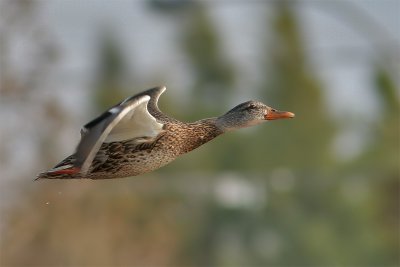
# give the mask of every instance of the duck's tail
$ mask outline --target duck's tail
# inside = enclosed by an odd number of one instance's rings
[[[45,172],[39,173],[35,179],[34,178],[35,181],[41,179],[77,179],[82,178],[80,172],[80,168],[75,167],[72,165],[63,165],[65,166],[56,167]]]

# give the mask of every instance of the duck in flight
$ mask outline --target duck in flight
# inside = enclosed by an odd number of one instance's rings
[[[38,175],[36,179],[77,179],[81,178],[102,179],[119,178],[138,175],[155,170],[171,162],[181,155],[187,153],[226,132],[237,129],[256,125],[266,121],[294,117],[294,113],[273,109],[258,101],[248,101],[238,105],[223,115],[218,117],[209,118],[190,123],[181,122],[162,113],[158,108],[157,103],[160,96],[166,89],[166,87],[156,87],[128,98],[116,105],[85,125],[81,131],[81,139],[74,154],[68,157],[51,169]]]

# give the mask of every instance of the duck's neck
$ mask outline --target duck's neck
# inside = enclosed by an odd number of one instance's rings
[[[222,133],[223,133],[234,130],[247,126],[243,125],[242,125],[237,122],[234,117],[229,116],[229,114],[224,114],[223,116],[217,117],[208,118],[201,120],[195,123],[200,123],[208,125],[211,125],[215,127]]]
[[[216,137],[224,133],[216,124],[217,118],[209,118],[190,123],[185,124],[185,134],[183,134],[184,138],[185,145],[183,151],[180,153],[186,153],[210,141]]]
[[[219,117],[213,118],[215,126],[220,129],[223,133],[226,132],[234,130],[240,128],[244,127],[243,126],[238,124],[234,117],[229,114],[225,114]]]
[[[213,118],[208,118],[200,120],[196,122],[194,122],[202,125],[202,127],[211,128],[215,129],[216,132],[219,132],[219,134],[225,133],[226,132],[232,130],[229,126],[228,124],[224,123],[224,120],[221,120],[221,117],[211,117]]]

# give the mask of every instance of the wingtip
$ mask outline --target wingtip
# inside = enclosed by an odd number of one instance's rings
[[[153,88],[148,90],[149,91],[157,92],[156,94],[159,96],[167,89],[165,85],[161,85],[157,86]]]
[[[167,89],[165,85],[160,86],[159,87],[158,86],[159,90],[158,96],[161,96],[166,90]]]

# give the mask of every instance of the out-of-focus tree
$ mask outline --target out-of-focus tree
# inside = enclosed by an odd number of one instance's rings
[[[382,169],[394,173],[399,171],[399,143],[400,103],[398,93],[399,88],[396,85],[389,72],[383,68],[376,68],[374,75],[375,75],[375,86],[379,101],[380,101],[381,111],[376,129],[376,137],[373,139],[377,141],[374,145],[375,145],[369,153],[371,162],[365,161],[366,165],[373,162],[382,167]]]
[[[170,12],[178,11],[190,6],[195,3],[195,0],[149,0],[151,1],[147,1],[148,5],[155,10],[160,11],[167,13],[172,13]]]
[[[400,103],[398,95],[398,87],[391,76],[390,72],[385,67],[376,67],[373,73],[377,98],[380,103],[380,110],[377,121],[372,127],[369,145],[364,153],[349,166],[352,172],[356,170],[363,170],[363,174],[375,185],[370,189],[373,193],[370,199],[370,206],[368,210],[371,215],[368,221],[374,223],[375,229],[381,229],[374,234],[379,251],[376,256],[379,260],[375,260],[377,264],[384,262],[388,264],[399,263],[398,252],[400,248],[399,236],[400,232],[399,226],[400,210],[399,201],[400,197],[399,193],[400,183],[400,154],[399,150],[400,144]]]
[[[186,52],[189,60],[193,75],[194,84],[192,90],[192,100],[191,106],[200,114],[204,114],[205,110],[210,109],[216,109],[214,111],[220,111],[227,104],[229,97],[233,92],[233,86],[235,81],[234,76],[235,74],[232,66],[224,55],[219,36],[205,7],[199,4],[196,8],[190,9],[191,13],[190,20],[188,21],[183,40],[183,48]]]
[[[379,109],[377,119],[370,127],[369,141],[364,153],[349,164],[350,168],[371,171],[388,172],[394,174],[399,171],[399,143],[400,103],[398,93],[398,87],[393,79],[390,71],[380,66],[374,68],[371,79],[375,89],[375,94],[379,103]]]
[[[383,108],[382,115],[382,119],[377,130],[376,143],[377,147],[376,151],[369,151],[371,156],[371,163],[378,159],[377,168],[381,171],[381,175],[376,175],[376,179],[382,179],[386,180],[380,188],[380,193],[385,197],[381,199],[380,203],[382,208],[377,210],[378,223],[387,227],[382,227],[385,234],[383,241],[384,252],[382,256],[383,260],[389,263],[400,263],[399,255],[400,245],[399,237],[400,235],[399,223],[400,213],[400,194],[398,189],[400,188],[400,168],[399,164],[400,160],[400,103],[398,94],[399,88],[394,81],[390,74],[383,68],[377,68],[375,73],[376,81],[376,88],[380,96]]]
[[[273,229],[283,244],[279,259],[269,259],[267,263],[289,265],[300,264],[324,265],[335,260],[339,263],[357,265],[378,264],[393,264],[393,249],[385,248],[389,243],[382,238],[386,231],[379,228],[378,209],[373,207],[376,197],[385,199],[380,207],[393,203],[394,196],[387,198],[382,190],[371,189],[382,184],[371,179],[369,171],[381,173],[385,165],[362,160],[368,166],[347,169],[346,173],[341,172],[340,164],[332,158],[331,145],[336,129],[334,122],[329,116],[322,97],[322,88],[314,72],[307,61],[308,57],[304,52],[301,36],[292,7],[285,0],[278,4],[278,11],[273,26],[274,30],[271,52],[267,55],[272,56],[269,67],[272,74],[266,84],[264,94],[269,101],[284,103],[296,113],[296,118],[290,123],[280,125],[281,132],[276,128],[265,129],[264,137],[271,140],[279,138],[279,145],[272,146],[273,153],[267,155],[263,160],[267,166],[290,166],[292,179],[296,179],[293,194],[273,194],[274,201],[266,208],[265,224],[260,228]],[[382,138],[390,140],[388,146],[370,142],[374,150],[379,149],[382,162],[395,162],[398,145],[396,146],[398,135],[395,128],[396,115],[389,118],[379,132]],[[383,100],[390,111],[383,112],[398,114],[398,106],[392,84],[385,73],[379,72],[378,79]],[[288,173],[271,179],[282,179],[281,183],[285,183]],[[280,218],[279,223],[273,218]],[[374,159],[378,152],[374,151]],[[392,210],[390,214],[398,214]],[[345,240],[345,244],[337,245]],[[364,255],[374,255],[369,258]]]
[[[334,122],[329,116],[322,98],[322,88],[315,73],[309,65],[304,51],[300,33],[291,4],[285,1],[278,4],[278,11],[273,26],[275,30],[272,39],[272,51],[267,55],[272,56],[270,68],[272,74],[265,86],[264,94],[269,101],[287,104],[296,114],[296,118],[290,123],[280,125],[279,130],[285,129],[278,134],[278,128],[265,129],[264,138],[272,140],[279,138],[279,144],[273,144],[271,148],[273,152],[262,158],[266,166],[275,167],[281,165],[284,171],[287,165],[292,168],[273,178],[275,184],[277,178],[284,184],[288,175],[295,179],[293,194],[273,194],[274,201],[266,209],[265,222],[261,229],[273,229],[283,244],[279,259],[270,258],[268,264],[281,264],[286,265],[303,264],[324,265],[335,260],[339,263],[357,265],[369,265],[392,264],[394,259],[393,242],[388,242],[383,237],[387,231],[379,228],[379,208],[390,206],[390,216],[398,214],[393,207],[397,193],[388,198],[384,190],[374,188],[385,184],[376,181],[370,176],[371,172],[382,174],[391,168],[383,167],[398,161],[398,132],[394,128],[399,115],[389,116],[388,120],[383,120],[384,127],[378,127],[376,140],[388,139],[388,143],[381,145],[374,142],[370,143],[373,154],[369,163],[363,159],[364,166],[353,167],[342,173],[339,163],[332,158],[331,145],[336,129]],[[378,79],[383,102],[387,109],[383,114],[398,114],[398,105],[393,84],[384,72],[379,72]],[[379,152],[382,164],[373,161]],[[376,198],[382,199],[382,203],[375,209]],[[390,184],[394,187],[399,184],[395,178]],[[273,218],[280,218],[279,223]],[[345,244],[337,245],[345,240]],[[389,217],[381,216],[383,220]],[[396,229],[392,226],[390,232]],[[369,258],[364,255],[374,255]]]
[[[334,124],[327,111],[326,104],[323,99],[321,84],[309,62],[309,58],[305,51],[302,37],[297,18],[293,11],[293,3],[288,1],[281,1],[277,6],[277,13],[271,24],[272,30],[272,35],[268,37],[265,62],[267,71],[261,93],[263,98],[268,100],[271,106],[276,106],[280,109],[288,109],[296,114],[296,118],[289,122],[283,121],[277,121],[275,127],[264,127],[259,133],[268,141],[278,140],[268,143],[268,151],[264,157],[258,159],[253,163],[261,166],[270,167],[282,165],[286,165],[299,170],[313,172],[327,169],[332,162],[330,150],[330,143],[334,133]]]
[[[40,3],[37,1],[17,0],[15,1],[2,1],[1,3],[0,46],[0,91],[4,97],[11,95],[22,97],[27,97],[27,94],[33,94],[33,90],[40,88],[43,82],[47,80],[47,74],[51,69],[58,55],[58,48],[50,33],[40,20]],[[29,49],[23,46],[26,41],[30,43]],[[29,59],[29,62],[21,63],[21,59]],[[17,57],[14,53],[20,53]],[[21,93],[24,89],[25,93]]]
[[[121,101],[121,99],[125,98],[123,81],[126,80],[127,74],[128,76],[127,64],[124,60],[124,56],[122,55],[122,51],[117,40],[112,31],[108,29],[109,30],[102,30],[98,38],[98,59],[96,71],[94,75],[94,100],[96,109],[100,112]]]
[[[58,99],[50,92],[44,94],[45,90],[51,90],[50,85],[54,86],[51,80],[59,54],[59,48],[52,35],[41,19],[40,14],[41,3],[37,1],[18,0],[14,1],[0,1],[0,20],[0,100],[2,111],[1,122],[8,127],[1,127],[1,139],[8,142],[0,142],[0,169],[3,164],[9,166],[16,163],[8,161],[14,157],[19,158],[24,154],[41,155],[36,162],[18,162],[22,164],[35,164],[42,165],[48,163],[54,154],[54,150],[49,149],[57,146],[54,142],[61,134],[69,118],[58,104]],[[7,173],[8,178],[13,179],[20,175],[34,175],[35,170],[18,168],[12,173]],[[31,149],[24,152],[19,144],[24,144]],[[46,127],[37,127],[38,122]],[[22,169],[28,173],[21,174]],[[45,97],[40,97],[43,93]]]

